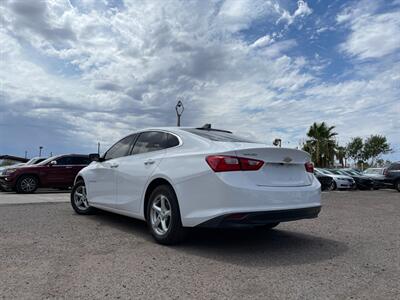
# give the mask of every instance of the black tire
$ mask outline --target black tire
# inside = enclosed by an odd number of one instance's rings
[[[71,205],[74,210],[77,214],[83,215],[87,215],[92,214],[95,210],[95,209],[87,204],[86,191],[85,183],[82,180],[77,182],[74,186],[71,191],[70,197]],[[82,195],[83,196],[79,196],[78,193]]]
[[[395,189],[399,192],[400,192],[400,180],[396,181],[394,187],[395,185]]]
[[[337,188],[337,187],[336,183],[333,179],[330,185],[327,190],[330,191],[336,190]]]
[[[38,178],[32,175],[22,175],[17,181],[16,188],[16,192],[22,194],[27,194],[34,193],[38,187],[39,183]]]
[[[270,230],[274,228],[280,224],[280,222],[276,222],[274,223],[270,223],[263,225],[257,227],[257,228],[265,230]]]
[[[146,212],[146,219],[148,227],[153,237],[158,243],[166,245],[171,245],[179,243],[184,239],[186,230],[182,226],[179,207],[176,195],[173,189],[167,185],[160,185],[154,189],[150,196]],[[161,202],[164,201],[164,210],[161,212]],[[154,204],[160,211],[153,208]]]

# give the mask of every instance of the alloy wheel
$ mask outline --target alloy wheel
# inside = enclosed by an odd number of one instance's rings
[[[156,234],[161,235],[165,235],[168,231],[171,224],[171,205],[167,197],[163,195],[158,195],[154,200],[151,205],[150,212],[150,220],[152,228]]]
[[[77,187],[74,194],[74,201],[77,208],[81,210],[85,210],[89,208],[89,206],[87,200],[86,188],[84,185],[80,185],[82,186]]]
[[[34,178],[30,177],[23,178],[20,185],[22,190],[23,191],[27,193],[34,191],[36,188],[37,183],[36,182]]]

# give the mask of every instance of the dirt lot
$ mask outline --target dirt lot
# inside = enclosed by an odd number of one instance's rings
[[[159,299],[173,298],[188,299],[245,299],[249,298],[268,299],[400,299],[400,193],[392,190],[358,192],[332,192],[323,194],[323,209],[319,218],[282,224],[270,232],[258,230],[233,231],[193,230],[188,240],[180,246],[168,247],[155,244],[147,232],[144,223],[116,215],[105,213],[89,216],[77,216],[66,202],[68,194],[53,194],[55,200],[62,203],[9,204],[11,196],[20,203],[30,195],[0,194],[0,233],[0,295],[5,299],[24,298],[28,299],[57,298],[110,298],[117,299],[136,298]],[[35,198],[47,202],[52,200],[52,194],[35,194]]]

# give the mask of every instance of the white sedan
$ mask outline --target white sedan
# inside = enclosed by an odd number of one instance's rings
[[[97,154],[89,155],[94,162],[80,171],[76,178],[74,187],[71,193],[71,205],[78,214],[90,214],[97,208],[140,219],[146,221],[153,236],[158,243],[172,244],[182,240],[187,227],[229,227],[260,226],[271,228],[282,222],[317,217],[321,209],[320,198],[320,184],[313,174],[313,166],[307,153],[296,149],[276,148],[237,136],[228,131],[215,129],[206,126],[201,128],[184,128],[180,127],[147,129],[131,134],[115,144],[101,157]]]

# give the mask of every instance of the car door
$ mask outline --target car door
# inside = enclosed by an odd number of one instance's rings
[[[135,143],[132,151],[132,155],[119,159],[119,166],[116,171],[117,183],[117,208],[128,212],[135,215],[140,215],[141,199],[146,185],[150,177],[157,167],[166,153],[167,143],[167,133],[159,131],[149,131],[145,132],[142,132]]]
[[[46,174],[47,184],[46,186],[51,187],[65,187],[72,186],[74,178],[73,173],[73,169],[72,160],[70,156],[65,156],[54,159],[45,169]]]
[[[112,146],[104,155],[104,161],[99,162],[95,162],[93,166],[86,172],[86,185],[89,202],[95,205],[105,206],[114,208],[116,203],[116,170],[119,166],[119,159],[129,154],[136,136],[135,134],[124,138]]]

